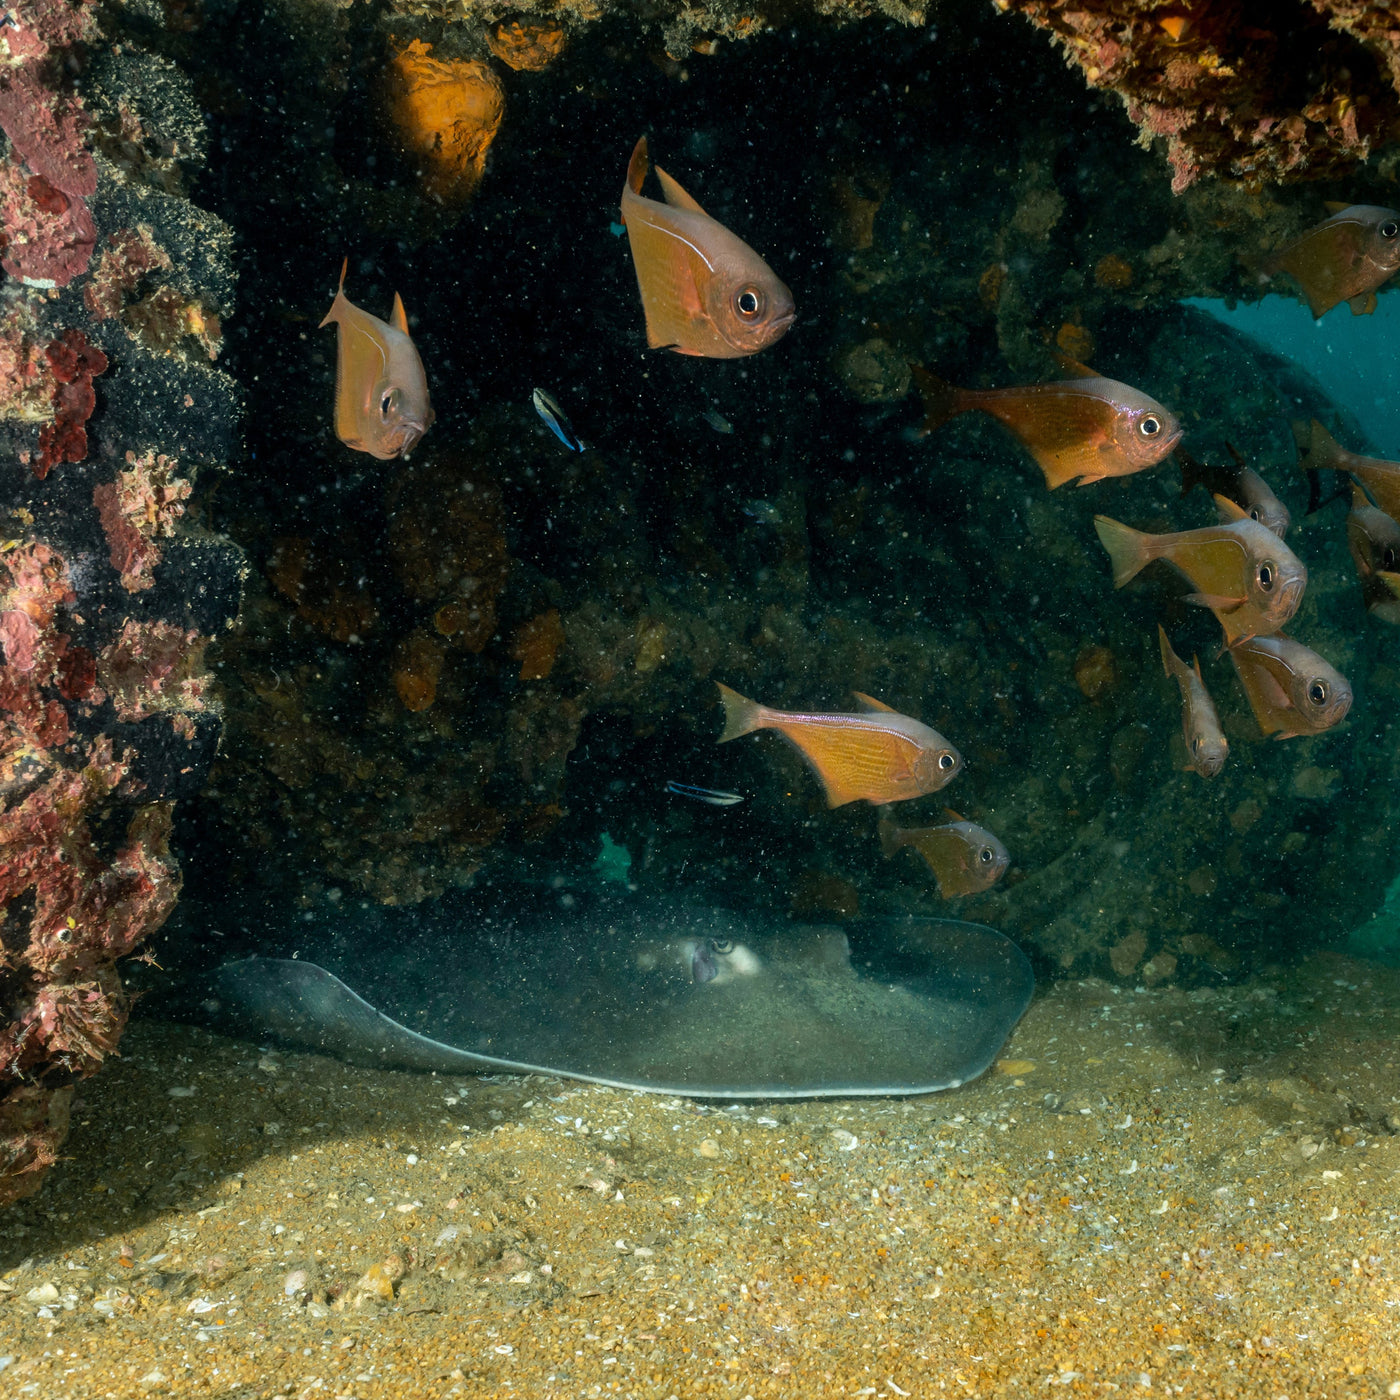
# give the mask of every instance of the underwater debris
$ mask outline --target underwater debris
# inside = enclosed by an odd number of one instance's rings
[[[492,54],[514,70],[533,72],[542,71],[562,55],[566,46],[567,35],[563,25],[554,20],[517,18],[498,22],[487,31],[486,42]]]
[[[424,194],[446,206],[462,206],[469,200],[483,177],[487,154],[504,118],[505,96],[501,82],[487,64],[474,60],[433,58],[431,45],[416,39],[387,63],[378,90],[388,125],[406,159],[417,168]]]

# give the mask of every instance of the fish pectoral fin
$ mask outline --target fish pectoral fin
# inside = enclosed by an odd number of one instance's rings
[[[389,324],[406,335],[410,333],[405,309],[400,296],[396,291],[389,320]]]
[[[676,181],[657,166],[654,171],[662,188],[666,203],[674,207],[697,213],[704,214],[705,210]]]
[[[852,691],[853,696],[865,710],[889,713],[899,713],[891,707],[862,692]]]
[[[1245,596],[1234,597],[1196,592],[1185,595],[1184,601],[1220,612],[1229,612],[1239,608],[1248,600]]]
[[[1349,298],[1348,304],[1353,315],[1368,315],[1374,313],[1378,305],[1378,299],[1375,290]]]

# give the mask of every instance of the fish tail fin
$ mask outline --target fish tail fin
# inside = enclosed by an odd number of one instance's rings
[[[1095,530],[1111,561],[1115,587],[1121,587],[1134,577],[1151,559],[1150,536],[1103,515],[1095,515],[1094,520]]]
[[[1174,454],[1181,472],[1182,484],[1181,495],[1185,496],[1198,485],[1205,485],[1204,465],[1197,459],[1178,447]]]
[[[647,136],[642,136],[634,148],[629,164],[627,175],[627,185],[633,194],[640,194],[646,176],[650,168]]]
[[[1300,468],[1305,471],[1313,471],[1335,467],[1341,453],[1339,445],[1325,427],[1315,418],[1305,426],[1300,420],[1293,423],[1294,436],[1300,450]]]
[[[337,291],[331,306],[323,320],[319,325],[318,329],[337,320],[339,308],[345,299],[343,290],[348,268],[348,254],[343,259]]]
[[[717,682],[724,708],[725,727],[717,742],[725,742],[753,732],[762,726],[762,706],[721,683]]]
[[[899,848],[899,843],[896,838],[898,830],[894,823],[886,818],[881,818],[878,823],[877,830],[882,851],[884,858],[889,859],[893,857]]]
[[[966,409],[963,391],[947,383],[938,376],[919,365],[911,365],[912,374],[920,394],[925,416],[921,435],[926,435]]]

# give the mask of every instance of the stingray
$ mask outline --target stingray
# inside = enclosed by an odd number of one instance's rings
[[[801,924],[720,909],[635,899],[582,911],[574,901],[475,920],[470,928],[450,918],[377,909],[293,958],[252,957],[221,966],[207,1007],[240,1027],[365,1066],[456,1073],[540,1073],[676,1095],[730,1099],[916,1094],[958,1087],[986,1070],[1029,1003],[1034,984],[1028,961],[1014,943],[990,928],[954,920],[913,917],[865,918],[839,926]]]

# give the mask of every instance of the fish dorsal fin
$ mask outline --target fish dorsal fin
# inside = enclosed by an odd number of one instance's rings
[[[1226,441],[1225,445],[1238,467],[1244,469],[1247,465],[1245,457],[1232,443]]]
[[[643,135],[637,142],[630,160],[627,175],[627,188],[634,194],[640,194],[649,166],[648,139]]]
[[[1329,215],[1334,216],[1341,213],[1352,207],[1349,203],[1342,201],[1324,201],[1324,206]]]
[[[898,712],[891,707],[862,692],[853,691],[852,693],[857,701],[861,704],[863,708],[869,711],[881,712],[894,714]]]
[[[1369,498],[1359,482],[1354,477],[1351,481],[1352,492],[1351,501],[1351,508],[1356,511],[1371,505]]]
[[[943,810],[947,817],[954,822],[962,822],[966,819],[953,809],[945,806]]]
[[[1250,518],[1247,512],[1235,502],[1224,496],[1213,493],[1213,498],[1223,519],[1234,521]]]
[[[1098,372],[1079,361],[1060,351],[1055,351],[1054,356],[1061,369],[1072,378],[1091,378],[1096,379],[1102,377]]]
[[[661,185],[666,203],[673,207],[701,214],[706,212],[672,177],[658,167],[655,172]]]
[[[396,291],[389,321],[391,326],[405,334],[409,335],[409,327],[405,309],[400,296]]]
[[[1198,655],[1193,654],[1192,667],[1197,679],[1203,683],[1203,678],[1199,661]]]
[[[339,309],[345,302],[343,288],[348,268],[348,254],[343,259],[337,291],[331,307],[319,325],[318,329],[337,320]]]

